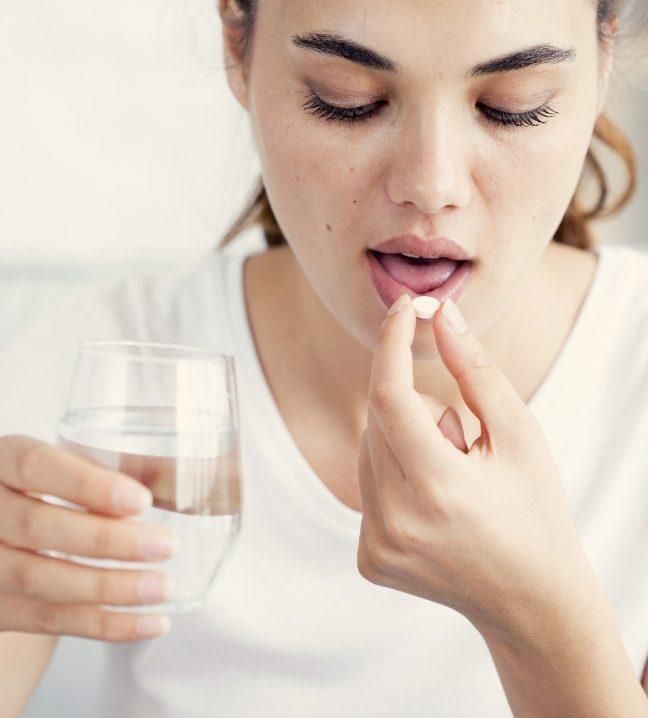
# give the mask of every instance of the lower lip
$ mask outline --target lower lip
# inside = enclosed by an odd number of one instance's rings
[[[463,261],[444,283],[430,292],[419,294],[398,282],[387,273],[373,253],[367,250],[370,274],[374,285],[384,305],[388,308],[403,294],[407,294],[411,297],[423,296],[432,297],[442,302],[450,298],[454,303],[461,294],[474,265],[469,261]]]

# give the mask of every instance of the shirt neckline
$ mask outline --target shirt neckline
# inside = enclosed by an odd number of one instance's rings
[[[356,539],[359,531],[362,514],[346,505],[331,492],[306,460],[285,423],[267,383],[252,335],[243,283],[245,262],[251,252],[228,256],[226,281],[227,285],[226,298],[234,298],[229,307],[230,327],[237,349],[236,356],[241,365],[242,376],[238,383],[250,396],[250,406],[259,414],[254,426],[261,432],[264,449],[271,452],[273,461],[286,469],[281,472],[283,480],[292,492],[306,502],[325,524]],[[568,336],[541,383],[527,403],[528,408],[539,418],[549,414],[553,396],[559,387],[561,375],[577,351],[578,344],[590,323],[590,318],[597,313],[600,304],[610,246],[598,245],[591,250],[599,257],[592,281]]]
[[[577,352],[577,347],[591,323],[590,317],[602,315],[602,307],[606,294],[604,290],[605,278],[609,273],[607,269],[607,263],[610,258],[611,245],[600,244],[595,246],[590,250],[598,256],[597,264],[588,290],[582,302],[581,306],[568,335],[565,340],[558,354],[549,368],[540,384],[526,403],[528,408],[542,421],[542,417],[548,417],[552,408],[552,400],[558,393],[561,383],[560,378],[574,361],[582,362],[582,356]]]
[[[226,297],[229,302],[227,315],[230,319],[230,332],[234,340],[236,360],[241,377],[237,377],[238,392],[245,392],[249,400],[248,406],[256,415],[250,425],[268,458],[268,464],[280,468],[275,473],[284,486],[310,513],[310,517],[326,529],[353,541],[357,541],[362,515],[342,502],[329,490],[304,457],[284,421],[266,380],[253,338],[248,314],[243,281],[244,262],[252,253],[229,255],[226,267]]]

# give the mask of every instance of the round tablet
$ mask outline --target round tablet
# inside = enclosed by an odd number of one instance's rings
[[[414,298],[412,302],[417,318],[426,319],[431,319],[440,306],[440,302],[435,298],[427,296],[419,296]]]

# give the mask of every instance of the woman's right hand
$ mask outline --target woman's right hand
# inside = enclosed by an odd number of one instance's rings
[[[101,467],[75,455],[28,436],[10,435],[0,437],[0,630],[78,636],[113,642],[141,640],[165,633],[163,623],[169,618],[158,614],[132,614],[102,610],[97,604],[131,605],[162,602],[165,596],[151,594],[155,584],[147,583],[147,578],[166,579],[164,572],[89,567],[71,561],[40,555],[37,550],[48,549],[78,556],[138,561],[162,560],[173,555],[173,534],[154,524],[125,521],[121,517],[142,513],[151,503],[151,492],[131,477]],[[47,503],[29,493],[56,496],[85,508],[87,512]],[[122,503],[127,496],[134,496],[135,506]]]

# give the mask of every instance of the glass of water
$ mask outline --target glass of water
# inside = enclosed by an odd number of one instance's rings
[[[143,513],[122,520],[162,524],[179,537],[179,545],[173,557],[155,563],[69,556],[49,550],[46,554],[102,568],[159,569],[171,576],[176,587],[166,603],[128,606],[102,605],[107,610],[137,612],[185,612],[202,605],[224,558],[229,554],[239,532],[241,517],[241,489],[237,394],[233,357],[194,347],[127,341],[86,342],[80,346],[65,411],[59,426],[59,447],[113,470],[125,473],[144,484],[153,494],[153,505]]]

